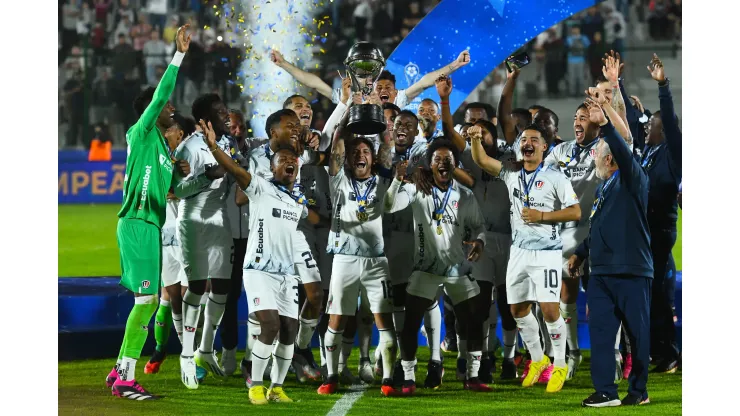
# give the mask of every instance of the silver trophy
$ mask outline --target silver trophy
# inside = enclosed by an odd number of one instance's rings
[[[376,82],[384,68],[385,62],[383,54],[372,42],[358,42],[352,46],[344,63],[352,82],[352,92],[360,92],[365,96],[370,95],[374,89]],[[365,135],[381,134],[387,128],[381,106],[374,104],[359,104],[351,107],[347,128],[354,134]]]

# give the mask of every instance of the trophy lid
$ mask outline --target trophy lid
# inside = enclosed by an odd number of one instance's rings
[[[354,44],[349,51],[344,63],[345,65],[349,65],[352,61],[373,61],[380,62],[383,67],[385,64],[385,59],[379,48],[372,42],[361,41]]]

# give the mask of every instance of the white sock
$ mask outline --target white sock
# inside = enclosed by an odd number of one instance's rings
[[[342,342],[338,366],[338,373],[341,373],[345,367],[348,359],[351,354],[354,342],[354,338],[346,338],[342,337]]]
[[[205,291],[200,300],[200,305],[205,306],[207,303],[209,296],[209,292],[207,291]]]
[[[340,342],[344,331],[335,331],[328,327],[324,340],[327,369],[327,375],[330,376],[338,374],[338,364],[340,349],[341,349]]]
[[[554,365],[557,367],[566,367],[565,354],[566,345],[565,336],[566,328],[565,323],[562,317],[560,317],[554,323],[547,323],[548,330],[553,348],[554,354]]]
[[[182,313],[178,314],[177,314],[173,312],[172,313],[173,324],[176,330],[177,335],[180,342],[182,345],[183,339],[183,317]]]
[[[374,356],[375,362],[376,363],[380,360],[382,360],[382,352],[380,346],[380,342],[382,341],[379,341],[379,343],[377,347],[374,352]],[[379,330],[380,334],[381,333],[383,332],[380,332],[385,330]],[[395,339],[394,342],[395,344]]]
[[[383,379],[388,379],[392,378],[392,374],[394,363],[394,358],[393,349],[395,345],[395,342],[392,329],[379,329],[379,340],[377,350],[380,351],[383,367]]]
[[[441,335],[441,329],[442,321],[441,312],[438,306],[438,300],[433,305],[425,311],[424,318],[424,325],[426,330],[431,356],[431,360],[437,361],[441,361],[440,351]]]
[[[541,338],[543,341],[543,351],[546,356],[552,357],[554,353],[546,321],[544,320],[544,316],[541,308],[538,304],[537,309],[537,319],[541,334]]]
[[[252,359],[252,371],[251,376],[252,382],[252,386],[257,385],[262,385],[263,380],[266,367],[271,355],[271,352],[273,348],[271,344],[270,345],[262,343],[260,340],[256,340],[251,353]]]
[[[261,333],[261,327],[259,323],[256,319],[248,318],[247,335],[246,346],[245,357],[247,361],[251,361],[251,352],[258,337]]]
[[[401,362],[404,373],[404,380],[408,380],[415,381],[415,367],[417,363],[417,362],[416,358],[412,361],[408,361],[402,360]]]
[[[544,355],[540,341],[540,333],[537,320],[531,312],[522,318],[515,318],[520,335],[529,351],[533,361],[538,362],[542,360]]]
[[[296,346],[300,349],[305,349],[309,347],[309,346],[317,325],[318,325],[318,319],[310,319],[300,318],[299,330],[296,339]]]
[[[620,323],[620,325],[618,328],[618,329],[615,342],[615,348],[614,346],[615,353],[619,352],[620,351],[621,335],[622,330],[622,326]]]
[[[466,375],[469,380],[473,378],[478,377],[479,367],[480,369],[480,363],[482,356],[482,351],[474,351],[466,353],[467,361],[467,370]]]
[[[577,305],[576,303],[566,304],[561,301],[560,304],[560,313],[566,325],[566,336],[567,344],[571,351],[575,350],[579,350],[578,337],[578,322]]]
[[[183,346],[181,355],[186,357],[195,355],[194,354],[195,333],[200,315],[200,304],[199,304],[201,296],[193,293],[188,289],[183,296]]]
[[[119,367],[118,371],[119,377],[121,381],[128,381],[135,380],[135,371],[137,359],[126,357],[124,356],[121,361],[121,365]]]
[[[205,309],[205,319],[202,340],[199,347],[202,352],[212,352],[213,348],[215,335],[223,315],[225,309],[227,296],[226,294],[219,294],[211,293],[208,299],[208,302]]]
[[[360,359],[369,359],[369,354],[372,332],[373,321],[360,318],[358,322],[357,332],[359,340]]]
[[[509,359],[514,359],[515,355],[517,343],[517,329],[509,330],[503,329],[504,358]]]
[[[294,343],[290,343],[290,345],[286,345],[278,342],[274,352],[274,360],[271,373],[271,387],[276,387],[282,385],[292,362],[292,358],[294,353]]]

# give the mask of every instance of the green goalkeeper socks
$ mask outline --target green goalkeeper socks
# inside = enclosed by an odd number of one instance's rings
[[[155,319],[154,334],[157,345],[156,346],[157,351],[161,352],[165,351],[171,330],[172,322],[172,308],[168,300],[160,299],[160,303],[156,315]]]
[[[142,296],[135,299],[135,304],[127,320],[121,356],[134,359],[139,359],[148,334],[148,325],[157,308],[156,298],[153,296]]]

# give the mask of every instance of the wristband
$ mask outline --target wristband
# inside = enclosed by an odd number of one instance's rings
[[[214,147],[213,149],[209,149],[211,153],[214,153],[217,149],[218,151],[218,146]]]
[[[440,101],[440,104],[443,105],[449,105],[449,101]]]
[[[173,65],[179,68],[185,55],[185,53],[177,51],[174,56],[171,62],[171,65]]]

